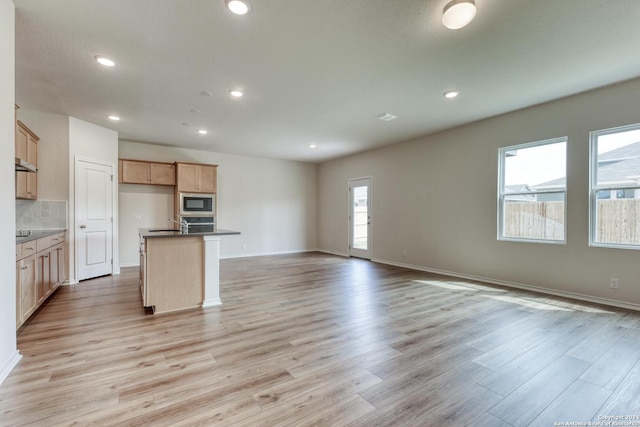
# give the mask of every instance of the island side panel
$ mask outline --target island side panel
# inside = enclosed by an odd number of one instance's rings
[[[204,278],[203,267],[203,241],[201,237],[181,237],[177,238],[169,237],[167,238],[152,238],[146,239],[147,249],[147,271],[148,301],[150,305],[155,306],[155,313],[160,313],[202,306],[203,300],[203,282]]]

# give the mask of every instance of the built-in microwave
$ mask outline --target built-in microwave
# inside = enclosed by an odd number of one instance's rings
[[[179,193],[180,201],[180,215],[186,216],[193,215],[203,216],[208,215],[214,215],[215,211],[215,194]]]

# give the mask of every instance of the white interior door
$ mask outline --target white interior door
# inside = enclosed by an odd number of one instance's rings
[[[78,281],[105,275],[112,274],[113,268],[112,260],[113,232],[113,202],[112,198],[113,190],[113,175],[112,166],[80,160],[76,161],[76,179],[75,186],[77,261]]]
[[[371,182],[371,178],[358,178],[349,181],[349,197],[350,201],[349,222],[349,255],[367,259],[371,259]]]

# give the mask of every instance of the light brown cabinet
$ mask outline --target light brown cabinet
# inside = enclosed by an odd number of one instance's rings
[[[189,163],[184,163],[176,162],[177,178],[177,192],[202,193],[216,193],[217,187],[217,165],[213,165]]]
[[[65,232],[16,245],[16,326],[20,327],[36,310],[65,280],[65,272],[66,250],[64,245],[65,239]]]
[[[175,165],[171,163],[153,162],[143,161],[137,160],[119,159],[119,183],[134,184],[169,185],[171,186],[175,185],[176,180]]]
[[[140,236],[140,285],[144,307],[153,307],[154,313],[161,313],[202,306],[204,295],[204,240],[200,237],[162,237],[145,239]]]
[[[25,161],[37,167],[38,162],[37,147],[39,137],[21,122],[17,120],[16,124],[15,147],[15,157]],[[37,173],[32,172],[16,171],[16,198],[27,199],[37,199]]]

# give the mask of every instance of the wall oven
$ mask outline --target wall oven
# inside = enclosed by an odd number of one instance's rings
[[[182,193],[179,193],[180,213],[181,216],[212,216],[215,212],[215,194]]]
[[[196,216],[184,216],[182,220],[185,220],[188,225],[188,233],[201,233],[214,232],[215,228],[214,217],[212,216],[202,216],[204,217]]]

